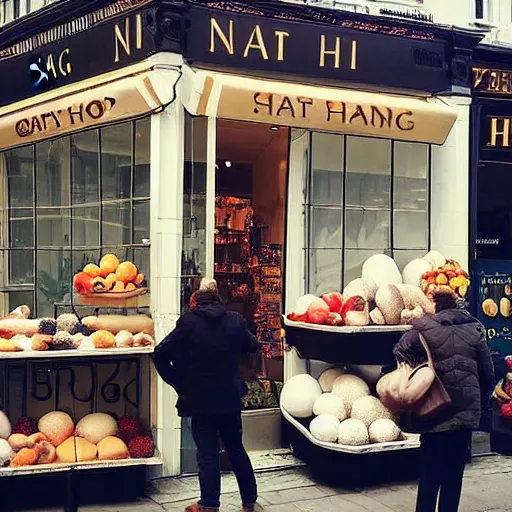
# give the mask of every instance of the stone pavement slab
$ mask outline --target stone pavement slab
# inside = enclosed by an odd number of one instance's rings
[[[307,468],[300,468],[271,471],[258,474],[261,512],[414,512],[416,497],[416,482],[353,489],[333,487],[322,483],[309,473]],[[459,512],[512,512],[512,502],[510,494],[512,478],[512,458],[494,456],[475,459],[468,467],[464,481],[463,496]],[[153,481],[148,487],[148,496],[132,503],[108,504],[80,507],[78,512],[184,512],[185,507],[197,498],[198,488],[196,478],[184,477]],[[240,504],[235,481],[231,475],[223,475],[223,497],[222,512],[240,512]],[[62,512],[62,509],[37,510],[32,512]]]

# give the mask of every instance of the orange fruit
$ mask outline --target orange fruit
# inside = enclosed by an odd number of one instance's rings
[[[110,273],[105,279],[105,286],[106,290],[111,290],[115,284],[117,280],[115,273]]]
[[[112,254],[106,254],[101,258],[100,263],[100,277],[106,278],[110,273],[115,273],[120,264],[118,259],[116,255]]]
[[[137,267],[133,263],[129,261],[125,261],[118,266],[116,270],[116,276],[118,281],[121,281],[126,284],[126,283],[133,282],[137,278],[138,272]]]
[[[89,275],[94,278],[100,276],[100,267],[94,264],[89,264],[84,267],[83,272]]]
[[[121,281],[117,281],[114,286],[112,290],[112,292],[123,292],[125,289],[124,283]]]
[[[136,278],[134,282],[136,286],[140,286],[144,280],[145,277],[144,274],[140,273],[136,276]]]
[[[134,283],[130,282],[131,283],[126,284],[125,289],[125,291],[131,291],[136,290],[136,287]]]

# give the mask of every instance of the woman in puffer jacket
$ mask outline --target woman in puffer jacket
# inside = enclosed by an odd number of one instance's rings
[[[394,350],[395,356],[399,362],[405,362],[414,367],[426,361],[426,355],[419,338],[419,332],[423,335],[431,351],[436,371],[451,399],[451,404],[435,415],[423,420],[411,416],[410,430],[420,433],[423,464],[418,491],[416,512],[434,512],[439,498],[439,512],[458,512],[464,471],[470,448],[473,431],[481,428],[490,412],[489,407],[490,397],[495,384],[494,369],[483,325],[465,311],[457,308],[457,296],[452,292],[444,289],[433,296],[437,314],[425,316],[404,334]]]

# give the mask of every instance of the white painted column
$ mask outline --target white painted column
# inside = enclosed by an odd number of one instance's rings
[[[458,109],[458,118],[444,145],[432,147],[431,178],[431,249],[440,251],[445,257],[457,260],[467,269],[468,265],[469,218],[470,142],[470,109],[471,99],[463,97],[451,97],[446,99]]]
[[[178,88],[176,100],[163,112],[152,117],[151,130],[151,211],[150,215],[151,255],[151,310],[155,325],[155,333],[157,344],[174,328],[180,313],[180,289],[183,205],[184,128],[184,112]],[[159,378],[152,381],[156,388],[156,411],[157,445],[164,462],[163,471],[164,475],[177,475],[180,471],[181,424],[175,408],[177,394]]]

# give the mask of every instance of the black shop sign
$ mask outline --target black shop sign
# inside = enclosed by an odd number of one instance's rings
[[[149,56],[154,51],[154,43],[146,24],[146,16],[143,10],[108,22],[78,33],[58,42],[44,46],[33,52],[10,57],[0,61],[0,71],[3,77],[9,77],[0,82],[0,106],[7,105],[23,99],[35,96],[40,93],[96,76],[138,62]]]
[[[433,92],[448,91],[451,86],[449,67],[446,57],[446,43],[438,40],[423,40],[372,33],[338,27],[331,27],[310,23],[300,23],[256,16],[233,13],[193,6],[188,11],[186,38],[184,53],[189,62],[246,70],[288,74],[292,75],[351,82],[355,84],[369,84]]]

